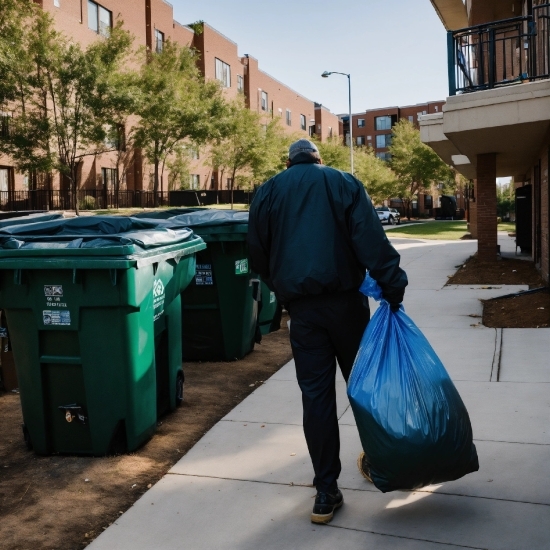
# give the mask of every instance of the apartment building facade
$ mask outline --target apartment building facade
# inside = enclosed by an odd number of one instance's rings
[[[382,160],[389,161],[391,157],[389,150],[392,139],[392,129],[397,122],[404,119],[410,122],[418,128],[420,119],[423,115],[441,112],[445,101],[433,101],[419,104],[400,107],[396,106],[370,109],[352,115],[352,133],[354,145],[360,147],[367,147],[373,150],[376,156]],[[439,190],[435,188],[428,193],[418,195],[418,199],[413,204],[414,215],[425,215],[430,216],[434,214],[434,209],[439,206]],[[343,131],[349,144],[349,115],[340,115],[343,122]],[[464,208],[464,196],[459,188],[457,195],[457,204],[459,208]],[[399,207],[398,201],[391,201],[391,206]]]
[[[519,239],[522,226],[527,232],[523,248],[529,250],[544,279],[550,281],[550,199],[548,177],[550,150],[550,6],[546,1],[536,0],[430,0],[447,31],[449,95],[442,112],[421,117],[420,125],[422,139],[445,160],[473,182],[471,232],[478,240],[478,257],[483,261],[492,261],[497,257],[496,178],[512,176],[517,189],[516,218]]]
[[[160,51],[167,40],[195,48],[199,53],[198,66],[205,79],[215,79],[220,82],[228,99],[233,99],[242,94],[247,106],[269,119],[279,117],[286,133],[306,136],[316,134],[322,139],[339,134],[339,121],[337,116],[283,84],[260,69],[258,60],[248,55],[239,55],[237,44],[207,24],[186,26],[174,21],[172,5],[164,0],[43,0],[34,0],[52,16],[56,29],[84,46],[107,35],[119,18],[134,37],[136,47],[145,46],[154,52]],[[9,158],[0,157],[0,208],[8,207],[9,194],[20,191],[47,190],[65,191],[69,187],[66,179],[57,174],[51,179],[16,172]],[[86,157],[79,167],[79,188],[94,191],[112,190],[116,176],[116,153],[107,153],[97,156]],[[231,181],[223,177],[210,167],[207,150],[193,150],[190,163],[190,187],[197,189],[227,189]],[[153,187],[152,170],[138,149],[132,152],[131,164],[124,178],[121,190],[136,191],[150,191]],[[169,178],[166,172],[161,181],[161,189],[167,192]]]

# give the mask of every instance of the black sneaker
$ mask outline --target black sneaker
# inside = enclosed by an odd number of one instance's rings
[[[333,517],[334,510],[341,507],[343,503],[343,496],[340,490],[337,489],[336,494],[331,494],[324,492],[318,492],[315,499],[315,502],[311,516],[311,522],[313,523],[322,524],[329,523]]]
[[[365,479],[371,483],[373,483],[370,471],[370,467],[367,461],[365,453],[361,452],[357,460],[357,465],[359,470],[361,474]]]

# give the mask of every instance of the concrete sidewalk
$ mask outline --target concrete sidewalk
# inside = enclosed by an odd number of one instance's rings
[[[291,361],[211,429],[169,473],[88,547],[92,550],[177,549],[203,550],[381,549],[434,550],[446,548],[550,550],[550,367],[548,357],[550,329],[492,329],[480,326],[481,299],[509,293],[522,287],[499,286],[488,289],[477,286],[444,287],[449,275],[476,249],[475,241],[443,242],[394,239],[411,282],[405,298],[405,308],[430,341],[448,369],[470,413],[480,461],[480,471],[459,480],[410,492],[381,494],[358,474],[355,461],[361,449],[343,378],[337,377],[338,406],[341,429],[343,470],[339,482],[346,502],[328,526],[316,526],[309,522],[315,491],[311,486],[313,473],[301,426],[301,399]],[[511,246],[504,234],[500,245]]]

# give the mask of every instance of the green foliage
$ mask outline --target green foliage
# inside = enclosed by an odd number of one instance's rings
[[[365,186],[374,204],[381,204],[385,201],[395,196],[398,183],[396,175],[389,166],[388,163],[376,157],[372,149],[358,148],[355,153],[354,160],[355,175]]]
[[[414,238],[440,240],[460,240],[467,232],[467,223],[463,221],[427,221],[429,222],[414,223],[410,225],[402,225],[389,229],[388,235],[392,237]]]
[[[509,214],[514,211],[515,207],[515,190],[512,182],[496,186],[497,202],[497,216],[503,219],[509,218]]]
[[[166,163],[169,170],[169,190],[183,190],[191,188],[189,179],[190,175],[190,161],[191,157],[190,152],[190,148],[183,145],[179,145],[175,149],[172,155],[168,159]]]
[[[228,133],[227,106],[217,81],[204,82],[197,70],[195,53],[188,48],[179,46],[168,40],[164,45],[162,52],[153,54],[142,49],[142,55],[146,56],[142,65],[137,83],[139,91],[135,112],[140,118],[135,130],[135,145],[142,148],[147,158],[154,166],[154,192],[158,191],[161,171],[169,157],[183,141],[202,144],[214,139],[221,139]]]
[[[212,147],[210,160],[212,167],[231,179],[231,187],[248,188],[254,183],[258,183],[271,177],[283,169],[288,152],[288,147],[291,138],[285,135],[279,123],[278,119],[274,119],[265,124],[260,115],[246,107],[241,97],[230,102],[225,123],[226,129],[225,137],[218,139]]]
[[[401,120],[393,128],[393,135],[392,144],[389,149],[391,156],[391,167],[398,177],[395,195],[403,201],[409,218],[411,203],[418,194],[428,192],[432,186],[444,182],[449,182],[454,176],[451,168],[447,166],[433,150],[422,142],[420,138],[420,133],[408,120]]]
[[[85,49],[55,31],[50,17],[44,11],[28,9],[27,2],[20,2],[24,8],[18,15],[14,11],[13,16],[27,23],[21,30],[20,39],[14,46],[17,59],[11,59],[11,70],[16,77],[17,93],[10,98],[11,117],[9,135],[0,141],[0,151],[11,155],[19,171],[26,172],[32,171],[48,173],[57,170],[69,180],[72,194],[76,198],[78,166],[83,157],[103,152],[113,114],[120,105],[111,99],[113,95],[120,93],[112,85],[112,75],[117,73],[123,65],[131,45],[131,38],[119,22],[108,38],[95,41]],[[76,202],[75,207],[78,213],[79,206]]]
[[[199,35],[203,33],[204,31],[204,22],[203,20],[199,20],[197,21],[187,25],[188,27],[192,29],[195,34]]]
[[[317,146],[324,165],[343,171],[350,171],[350,149],[342,143],[342,139],[336,136],[334,137],[322,142],[317,139],[313,139]]]

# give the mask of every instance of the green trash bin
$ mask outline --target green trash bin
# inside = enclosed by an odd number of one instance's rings
[[[258,302],[260,298],[260,282],[258,277],[250,271],[246,238],[248,230],[248,212],[201,209],[171,217],[164,221],[156,220],[169,227],[189,227],[207,243],[207,248],[197,253],[197,275],[182,294],[183,360],[214,361],[230,361],[242,358],[251,352],[258,337]]]
[[[169,230],[146,221],[120,217],[97,216],[8,227],[0,230],[0,307],[6,312],[20,387],[25,436],[38,454],[61,453],[99,455],[135,450],[152,435],[156,427],[158,413],[176,406],[179,385],[183,380],[181,366],[181,292],[195,275],[195,254],[206,247],[202,239],[186,229]]]
[[[260,331],[263,336],[280,329],[281,315],[282,311],[275,296],[274,292],[270,290],[268,286],[262,281],[261,284],[261,302],[259,305],[259,309],[258,322]]]

